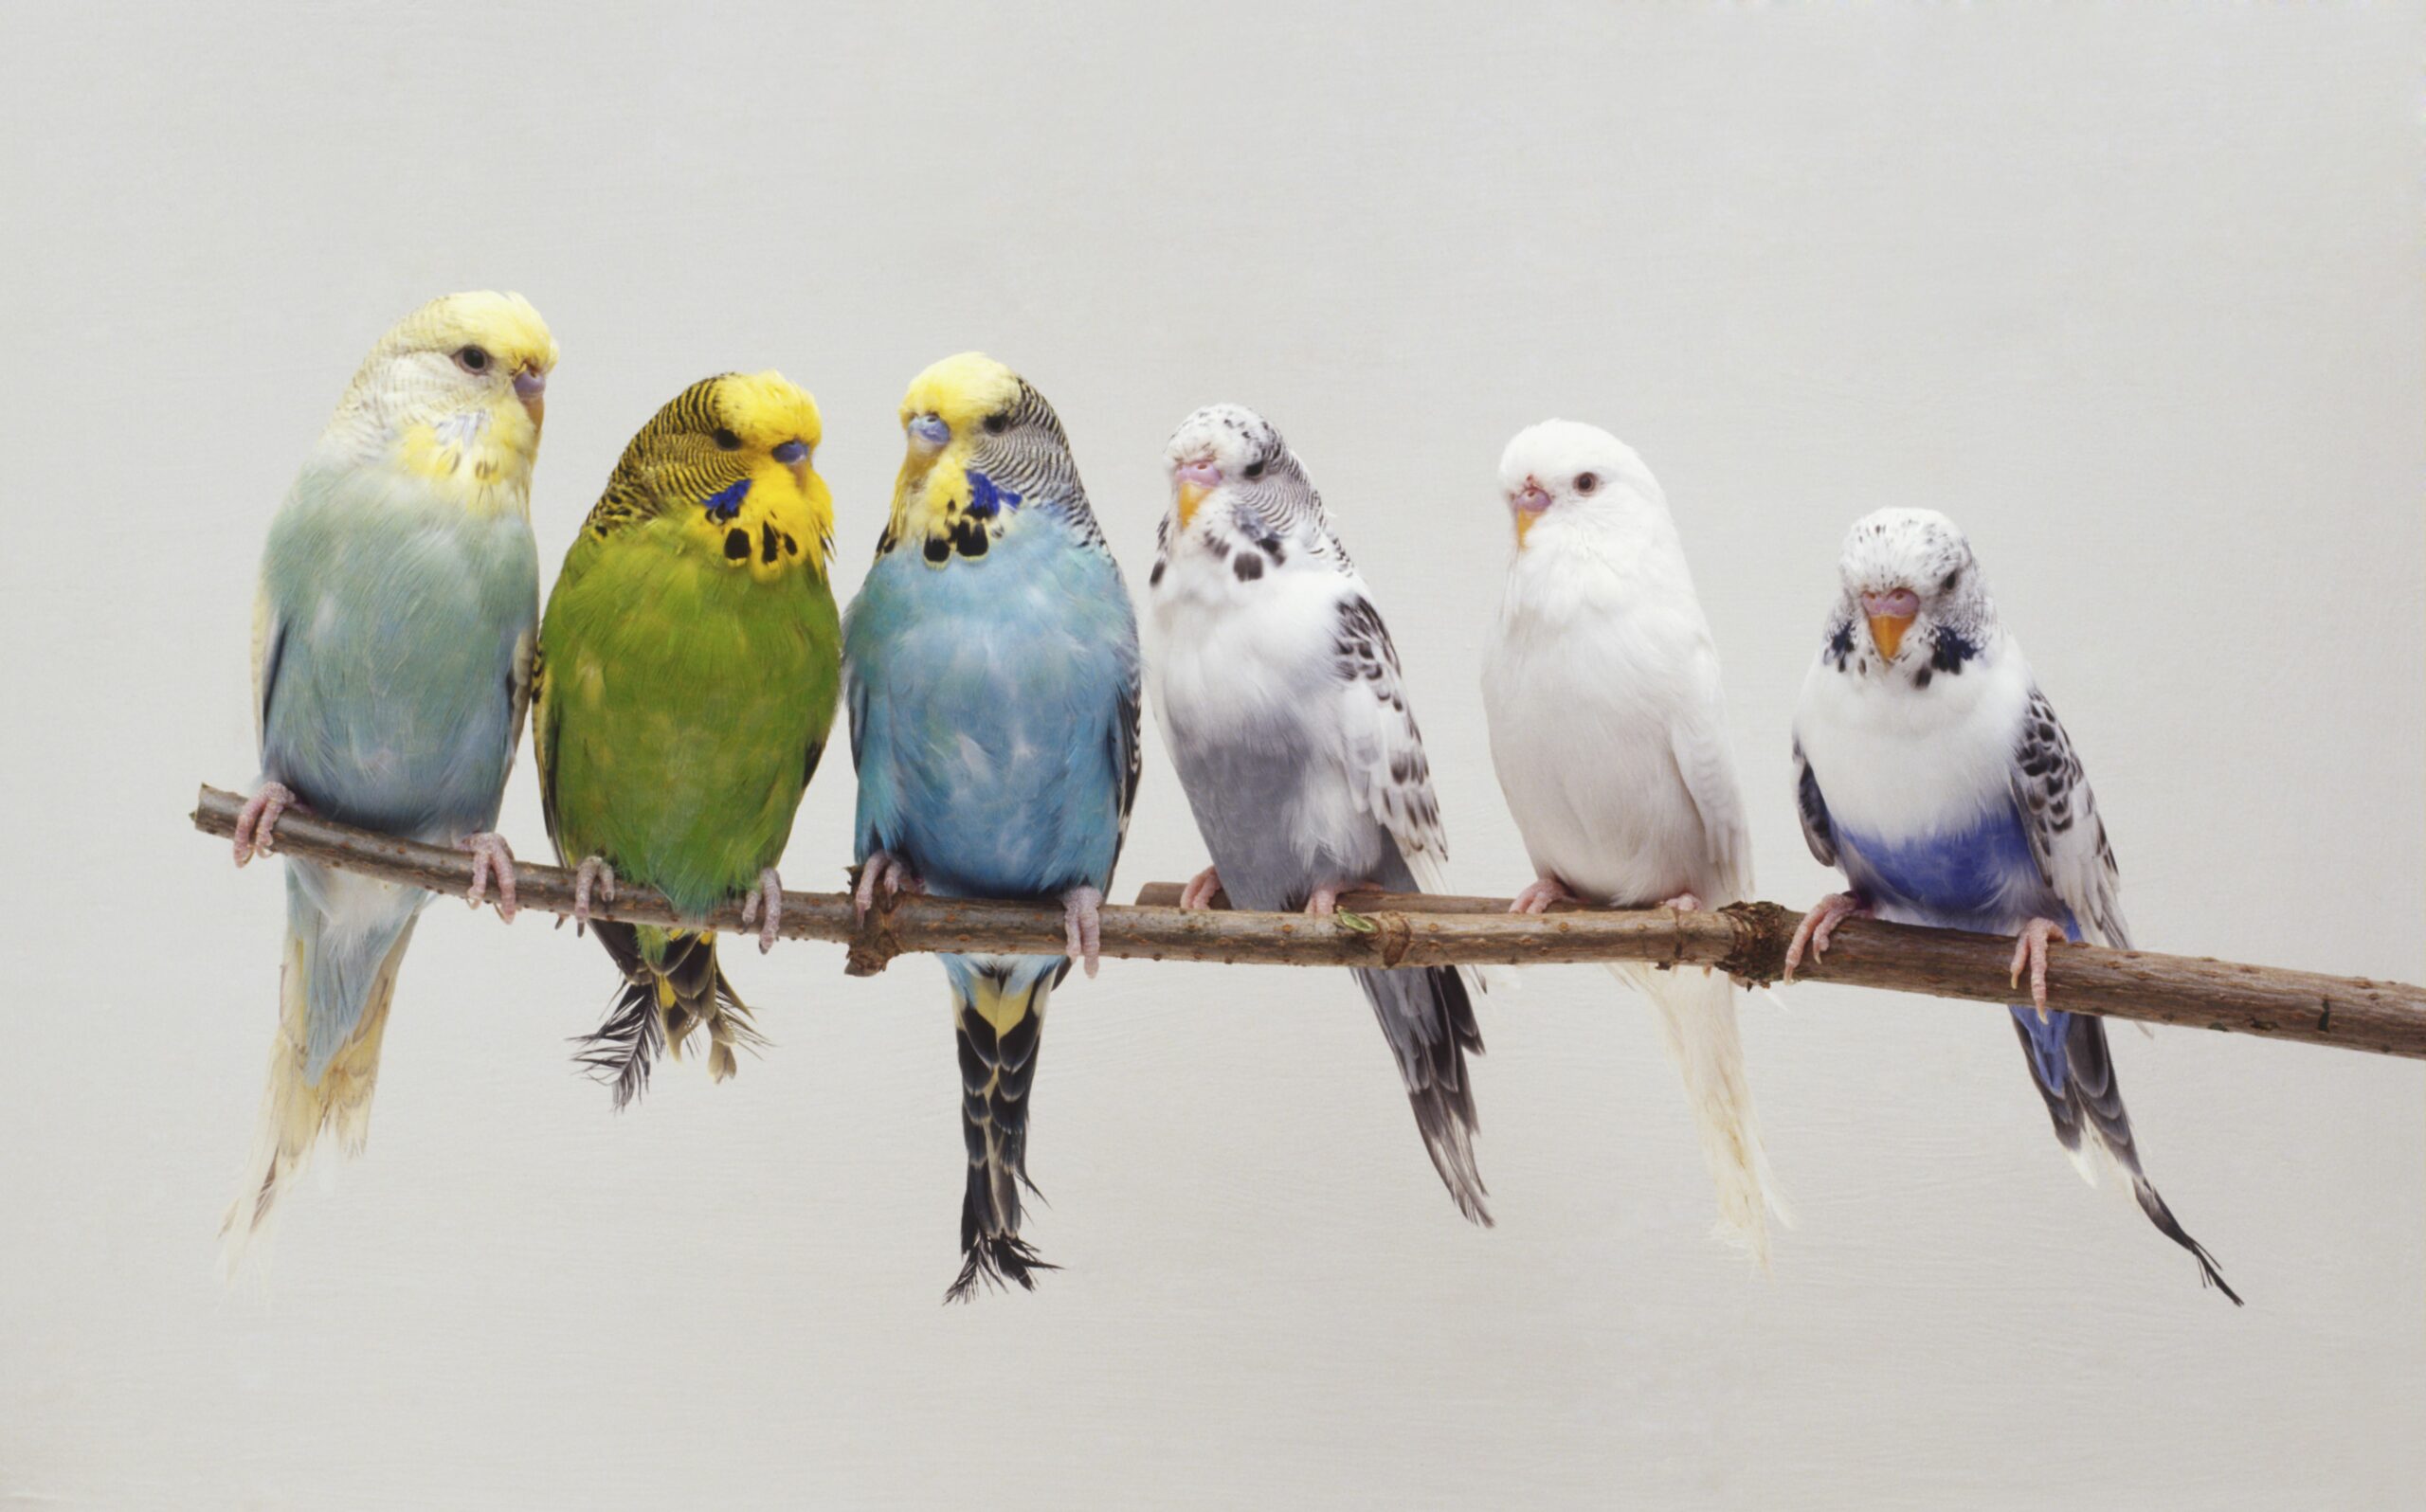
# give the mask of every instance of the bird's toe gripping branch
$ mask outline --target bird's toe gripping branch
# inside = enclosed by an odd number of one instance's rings
[[[292,789],[275,781],[264,781],[244,805],[236,820],[232,840],[234,864],[242,868],[257,855],[266,855],[274,853],[274,832],[280,817],[290,807],[302,808]]]
[[[1806,913],[1796,928],[1785,951],[1783,980],[1790,983],[1807,949],[1815,960],[1823,957],[1837,925],[1845,918],[1866,916],[1871,911],[1861,899],[1849,892],[1826,895]]]
[[[851,893],[858,930],[848,945],[845,974],[862,977],[879,974],[901,948],[891,927],[893,908],[901,896],[924,892],[924,881],[906,862],[883,850],[873,851],[857,872]]]
[[[1095,978],[1099,968],[1101,933],[1100,911],[1103,896],[1099,890],[1090,886],[1081,886],[1063,893],[1067,953],[1072,960],[1080,963],[1088,978]]]
[[[589,924],[593,894],[610,904],[617,898],[617,880],[614,871],[602,855],[589,855],[579,861],[575,874],[573,918],[578,927],[586,929]]]
[[[2027,923],[2018,936],[2011,963],[2010,979],[2013,985],[2019,987],[2023,973],[2027,968],[2033,1004],[2041,1022],[2048,1021],[2047,984],[2047,952],[2050,943],[2066,943],[2068,938],[2062,925],[2047,918],[2034,918]]]
[[[783,895],[781,884],[776,869],[769,867],[762,870],[756,889],[745,894],[742,904],[742,919],[745,925],[756,925],[762,955],[770,952],[779,934]]]
[[[496,887],[496,907],[502,921],[512,923],[518,908],[516,873],[510,846],[500,834],[481,831],[456,841],[456,848],[468,853],[473,859],[473,873],[466,903],[476,911],[484,902],[492,878]]]

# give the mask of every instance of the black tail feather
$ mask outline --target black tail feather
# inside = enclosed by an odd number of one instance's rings
[[[1016,1235],[988,1235],[969,1249],[962,1269],[944,1296],[947,1304],[971,1301],[981,1281],[990,1289],[1001,1289],[1006,1280],[1024,1290],[1035,1290],[1034,1271],[1059,1269],[1041,1259],[1033,1249]]]
[[[714,934],[677,934],[668,939],[663,963],[652,966],[643,956],[635,927],[612,921],[592,921],[590,927],[625,977],[625,985],[612,1002],[606,1019],[595,1033],[577,1037],[576,1062],[612,1089],[614,1107],[621,1111],[644,1091],[658,1053],[669,1050],[678,1059],[691,1034],[704,1026],[712,1036],[711,1071],[720,1081],[734,1071],[733,1045],[756,1051],[767,1043],[717,963]],[[671,1003],[662,1000],[660,982],[670,988]]]
[[[980,1280],[998,1286],[1005,1279],[1033,1290],[1032,1270],[1052,1269],[1019,1235],[1022,1213],[1021,1189],[1042,1198],[1024,1168],[1029,1099],[1038,1058],[1043,1012],[1053,983],[1049,978],[1033,981],[1018,1017],[998,1033],[987,1010],[998,1017],[1014,995],[1007,979],[1015,967],[1006,963],[1000,970],[980,969],[972,985],[987,1003],[955,999],[956,1038],[963,1083],[963,1124],[968,1173],[959,1233],[966,1262],[946,1301],[968,1301]]]
[[[1482,1227],[1494,1227],[1471,1142],[1478,1126],[1466,1056],[1485,1051],[1463,974],[1451,966],[1354,972],[1398,1057],[1413,1114],[1429,1159],[1461,1215]]]
[[[2212,1254],[2183,1228],[2145,1175],[2111,1059],[2105,1021],[2093,1016],[2073,1015],[2064,1030],[2064,1086],[2051,1089],[2042,1075],[2028,1026],[2020,1017],[2027,1009],[2014,1011],[2015,1027],[2057,1138],[2069,1151],[2079,1152],[2085,1131],[2091,1132],[2131,1179],[2138,1204],[2157,1230],[2194,1256],[2201,1269],[2202,1285],[2216,1287],[2236,1305],[2246,1305],[2226,1281]]]

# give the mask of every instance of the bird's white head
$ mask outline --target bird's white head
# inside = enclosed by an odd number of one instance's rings
[[[1165,522],[1166,550],[1175,549],[1192,541],[1229,549],[1274,542],[1292,542],[1328,550],[1327,530],[1319,499],[1299,459],[1273,425],[1252,410],[1230,403],[1201,407],[1182,422],[1166,447],[1165,463],[1172,490],[1171,511]]]
[[[1637,519],[1667,519],[1667,506],[1661,490],[1637,452],[1609,433],[1587,423],[1551,419],[1520,431],[1507,445],[1499,468],[1501,493],[1512,519],[1520,550],[1594,524],[1623,524]]]
[[[1967,539],[1951,520],[1934,510],[1896,508],[1877,511],[1856,522],[1845,541],[1838,562],[1842,593],[1824,653],[1841,668],[1857,656],[1863,669],[1885,676],[1910,662],[1935,671],[1956,670],[1984,648],[1994,626],[1994,609]],[[1856,636],[1865,634],[1874,657],[1858,657]]]

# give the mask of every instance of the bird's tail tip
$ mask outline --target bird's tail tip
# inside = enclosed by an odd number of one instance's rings
[[[971,1302],[981,1285],[989,1289],[1003,1289],[1006,1282],[1027,1291],[1035,1290],[1035,1272],[1060,1269],[1041,1259],[1035,1250],[1016,1234],[990,1234],[978,1237],[968,1250],[961,1270],[943,1297],[946,1304]]]
[[[2159,1231],[2191,1254],[2200,1268],[2202,1287],[2210,1287],[2219,1291],[2237,1307],[2246,1305],[2244,1299],[2225,1280],[2214,1256],[2202,1244],[2188,1233],[2171,1213],[2169,1207],[2145,1176],[2135,1175],[2133,1182],[2134,1193],[2145,1213]]]

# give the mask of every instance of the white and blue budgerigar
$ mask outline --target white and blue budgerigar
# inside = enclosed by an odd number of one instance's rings
[[[510,850],[493,831],[526,715],[538,603],[528,491],[556,346],[536,312],[517,296],[471,292],[433,300],[391,328],[363,363],[277,513],[263,555],[255,627],[253,693],[262,778],[235,830],[236,864],[273,849],[280,814],[293,806],[370,829],[472,852],[476,906],[494,876],[501,911],[511,918],[516,891]],[[256,1153],[222,1231],[231,1266],[263,1228],[324,1130],[349,1154],[364,1146],[381,1045],[401,963],[429,892],[290,857],[280,1022]]]
[[[1066,915],[1065,955],[943,955],[959,1044],[968,1174],[960,1236],[966,1259],[947,1300],[967,1299],[981,1280],[1033,1288],[1033,1270],[1048,1268],[1019,1234],[1028,1110],[1047,999],[1075,960],[1094,975],[1099,945],[1099,909],[1120,850],[1139,775],[1139,650],[1135,619],[1122,578],[1093,516],[1059,418],[1039,391],[1002,363],[969,352],[936,363],[912,382],[901,410],[908,449],[877,559],[844,621],[845,688],[859,783],[855,833],[861,916],[883,891],[1059,903]]]
[[[1638,908],[1720,909],[1751,895],[1751,843],[1729,737],[1717,651],[1662,490],[1634,449],[1593,424],[1553,419],[1518,433],[1503,451],[1499,481],[1515,536],[1499,616],[1484,652],[1483,690],[1495,771],[1537,875],[1517,896],[1515,911],[1538,912],[1560,901]],[[1629,963],[1609,968],[1654,1004],[1664,1040],[1680,1073],[1718,1197],[1720,1234],[1767,1267],[1769,1215],[1788,1222],[1767,1165],[1738,1031],[1737,988],[1723,973]]]
[[[1393,891],[1441,891],[1446,849],[1428,766],[1389,634],[1297,457],[1265,420],[1238,405],[1201,408],[1183,423],[1166,448],[1174,501],[1163,520],[1148,595],[1156,648],[1150,666],[1156,711],[1213,864],[1188,884],[1182,907],[1203,907],[1219,889],[1239,908],[1333,914],[1338,893],[1367,884]],[[1427,1153],[1461,1214],[1478,1224],[1491,1223],[1472,1144],[1476,1121],[1466,1056],[1483,1050],[1472,1004],[1480,985],[1454,967],[1354,970],[1393,1050]]]
[[[2059,1140],[2092,1183],[2099,1148],[2125,1172],[2149,1221],[2197,1259],[2204,1280],[2239,1304],[2207,1250],[2185,1232],[2148,1179],[2119,1089],[2103,1018],[2048,1008],[2046,959],[2050,942],[2074,941],[2128,949],[2116,861],[2081,764],[2013,636],[2002,627],[1966,538],[1948,518],[1931,510],[1885,509],[1856,523],[1840,555],[1841,594],[1801,693],[1793,735],[1801,824],[1815,857],[1845,872],[1851,891],[1825,898],[1801,921],[1786,957],[1789,978],[1806,951],[1821,954],[1838,921],[1857,915],[2015,937],[2014,984],[2028,973],[2031,1002],[2010,1010],[2031,1073]]]

